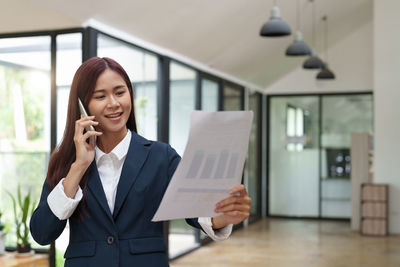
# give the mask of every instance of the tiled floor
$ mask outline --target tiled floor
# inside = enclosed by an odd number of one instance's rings
[[[373,267],[400,266],[400,235],[394,235],[387,237],[372,237],[362,236],[357,232],[350,231],[350,222],[306,220],[264,219],[236,232],[226,241],[210,244],[199,249],[170,263],[172,267],[194,266],[199,267],[227,266],[231,267],[240,266],[269,266],[280,267],[292,266],[301,267],[305,266],[320,267],[340,267],[344,266],[355,267]]]

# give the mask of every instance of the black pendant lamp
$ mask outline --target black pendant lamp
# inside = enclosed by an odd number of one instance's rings
[[[319,69],[323,68],[324,64],[320,58],[318,57],[314,51],[313,49],[311,52],[311,56],[304,61],[303,66],[304,69]]]
[[[330,80],[335,79],[335,75],[334,74],[328,67],[328,57],[327,38],[328,29],[327,20],[327,16],[325,15],[322,19],[324,22],[325,20],[324,40],[325,51],[326,57],[326,61],[321,69],[321,71],[317,74],[316,79],[321,80]]]
[[[335,77],[334,73],[330,70],[328,68],[327,64],[324,64],[324,66],[321,70],[317,75],[316,78],[319,79],[325,80],[326,79],[335,79]]]
[[[289,26],[286,22],[281,19],[280,14],[280,10],[276,3],[278,1],[274,0],[274,7],[272,8],[271,15],[270,19],[263,25],[260,31],[260,36],[269,37],[277,37],[286,36],[291,34],[291,30]]]
[[[311,50],[311,55],[304,61],[303,66],[304,69],[311,69],[311,70],[315,69],[319,69],[323,68],[324,63],[322,61],[317,55],[316,51],[315,53],[315,48],[316,44],[315,39],[315,0],[310,0],[311,3],[312,1],[312,44],[314,49]]]
[[[295,35],[295,38],[292,44],[287,48],[286,52],[286,56],[304,56],[309,55],[311,54],[311,50],[307,44],[302,40],[302,33],[299,31],[297,31]]]
[[[302,56],[309,55],[311,54],[311,50],[307,44],[303,41],[302,34],[300,30],[300,5],[299,0],[297,0],[297,16],[296,14],[297,20],[297,30],[293,43],[287,48],[286,53],[287,56]]]

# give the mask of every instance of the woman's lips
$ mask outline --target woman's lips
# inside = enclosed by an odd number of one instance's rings
[[[118,121],[120,120],[122,116],[122,111],[121,113],[117,113],[104,116],[106,117],[106,118],[112,121]]]

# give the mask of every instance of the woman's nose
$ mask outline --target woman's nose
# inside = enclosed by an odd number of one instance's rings
[[[119,106],[119,102],[117,100],[114,96],[110,96],[108,103],[109,108],[110,107],[114,107]]]

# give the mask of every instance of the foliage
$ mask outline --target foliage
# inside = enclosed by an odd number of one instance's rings
[[[144,112],[146,108],[146,106],[149,100],[147,97],[137,97],[134,102],[135,108],[142,110]]]
[[[22,192],[27,192],[26,188],[32,188],[31,192],[29,197],[31,201],[39,198],[41,190],[41,186],[45,177],[49,155],[49,138],[46,134],[49,130],[45,126],[47,122],[47,115],[49,111],[50,95],[48,90],[50,85],[50,72],[37,69],[25,68],[21,68],[0,64],[0,165],[0,190],[6,189],[11,192],[17,192],[17,183],[22,184],[21,188]],[[3,222],[6,222],[6,231],[16,229],[17,234],[9,234],[6,241],[8,246],[12,246],[16,242],[21,242],[19,237],[30,233],[27,226],[24,231],[23,222],[17,228],[17,223],[14,223],[15,212],[22,213],[17,199],[14,199],[15,207],[13,212],[11,199],[5,194],[0,194],[0,202],[3,208]],[[25,126],[26,132],[26,140],[22,139],[17,139],[16,133],[16,129],[21,123]],[[23,117],[18,117],[18,122],[16,114],[21,114],[21,110],[23,113]],[[22,205],[25,200],[21,199]]]
[[[40,88],[35,88],[29,85],[22,85],[23,97],[23,105],[25,117],[27,134],[29,140],[35,140],[44,138],[45,110],[45,94],[47,91]]]
[[[141,122],[137,125],[138,129],[138,133],[142,135],[145,135],[144,123],[146,118],[146,109],[149,99],[146,97],[136,97],[134,100],[135,111],[136,123]]]
[[[65,262],[64,256],[64,252],[58,249],[56,249],[56,267],[63,267]]]
[[[16,229],[17,239],[17,243],[26,245],[29,244],[29,227],[27,221],[31,216],[37,203],[31,201],[31,194],[30,190],[22,199],[20,185],[18,185],[17,198],[14,197],[11,193],[7,192],[10,197],[11,197],[13,205],[14,217]]]
[[[5,226],[6,225],[2,222],[1,218],[3,213],[2,212],[1,210],[0,212],[0,231],[4,230]]]
[[[15,137],[14,119],[15,105],[22,104],[26,129],[28,140],[33,140],[42,139],[44,136],[44,128],[45,99],[45,95],[47,91],[37,84],[36,78],[44,75],[25,70],[11,68],[0,66],[0,98],[4,101],[0,107],[0,125],[2,130],[0,133],[0,138],[14,139]],[[22,99],[18,97],[16,91],[20,87]],[[22,103],[17,101],[22,100]]]
[[[49,137],[46,133],[50,130],[47,126],[50,107],[50,71],[33,67],[24,68],[13,64],[0,64],[0,163],[0,202],[3,209],[1,221],[6,224],[4,231],[10,232],[14,231],[18,232],[6,235],[6,246],[12,246],[21,242],[19,236],[23,237],[25,233],[30,234],[27,226],[24,231],[23,222],[17,228],[17,223],[14,222],[15,212],[22,214],[17,199],[17,187],[20,183],[23,197],[30,187],[30,201],[39,199],[41,188],[46,172],[49,155]],[[1,194],[4,189],[13,192],[15,205],[14,211],[12,200],[7,194]],[[26,129],[26,134],[16,133],[22,129]],[[21,202],[26,201],[22,197]]]
[[[13,105],[12,92],[9,86],[9,81],[8,74],[5,68],[0,66],[0,97],[1,101],[0,110],[0,128],[2,129],[0,132],[0,139],[13,137],[14,133],[13,110]]]
[[[49,154],[44,152],[24,152],[2,154],[0,151],[0,187],[11,192],[16,192],[18,188],[18,184],[21,184],[21,192],[27,192],[30,188],[31,196],[31,200],[40,198],[41,189],[46,172],[46,168]],[[4,208],[3,211],[3,218],[8,219],[8,225],[11,226],[10,222],[14,221],[13,217],[12,202],[10,197],[5,194],[1,194],[0,202]],[[14,179],[7,179],[12,177]],[[11,230],[15,229],[13,226]]]

